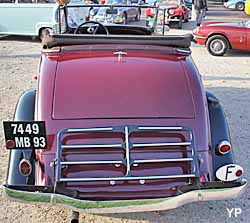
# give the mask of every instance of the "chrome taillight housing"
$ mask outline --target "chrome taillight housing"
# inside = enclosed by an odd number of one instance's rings
[[[217,148],[218,152],[223,155],[229,153],[231,150],[231,144],[227,141],[222,141],[218,144]]]
[[[25,160],[27,159],[22,159],[19,164],[19,171],[21,175],[25,176],[29,176],[31,174],[32,170],[32,166],[30,162],[31,161]]]

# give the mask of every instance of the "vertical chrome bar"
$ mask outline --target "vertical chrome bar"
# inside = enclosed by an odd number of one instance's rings
[[[129,137],[129,129],[126,125],[125,128],[125,141],[126,157],[126,164],[127,168],[126,172],[126,176],[129,176],[130,172],[130,152]]]
[[[62,149],[62,145],[61,147],[62,140],[62,136],[64,132],[65,131],[61,131],[57,136],[57,146],[56,161],[57,162],[56,169],[56,182],[59,182],[61,179],[61,165]]]
[[[188,130],[190,131],[190,139],[192,140],[190,140],[192,143],[192,150],[193,166],[193,173],[197,176],[195,177],[199,177],[200,176],[198,162],[199,164],[199,159],[196,152],[195,145],[195,138],[192,130]]]
[[[190,137],[192,144],[192,149],[191,147],[192,151],[191,155],[194,161],[193,164],[193,173],[196,173],[196,164],[195,166],[196,159],[195,161],[196,157],[194,155],[193,139],[192,133],[190,133]]]

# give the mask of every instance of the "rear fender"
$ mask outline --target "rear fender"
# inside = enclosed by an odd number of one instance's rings
[[[10,185],[23,185],[34,184],[34,161],[35,161],[32,157],[34,156],[33,151],[34,150],[11,150],[9,154],[8,172],[7,175],[7,184]],[[33,121],[34,119],[35,98],[36,92],[34,89],[24,92],[23,94],[19,99],[19,100],[16,107],[14,119],[16,121]],[[19,172],[19,164],[21,159],[22,159],[24,158],[31,161],[32,167],[32,172],[30,176],[28,177],[22,176]]]
[[[216,170],[220,167],[229,164],[233,163],[233,156],[232,151],[226,154],[222,155],[218,154],[217,149],[217,147],[220,142],[225,140],[231,143],[230,135],[228,125],[226,118],[225,113],[218,99],[210,92],[206,92],[206,96],[208,104],[209,116],[210,123],[211,139],[211,150],[212,160],[213,176],[215,177]]]

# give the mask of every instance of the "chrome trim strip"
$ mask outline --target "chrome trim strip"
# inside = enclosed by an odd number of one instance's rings
[[[133,163],[135,164],[146,163],[167,162],[186,162],[193,161],[193,158],[177,158],[175,159],[158,159],[142,160],[134,160]]]
[[[206,39],[207,37],[193,34],[194,38],[195,40],[195,38]]]
[[[176,50],[177,52],[186,54],[190,54],[191,52],[191,50],[177,49]]]
[[[116,181],[133,180],[148,180],[165,179],[182,178],[191,178],[195,177],[195,174],[182,174],[178,175],[158,176],[133,176],[115,177],[105,177],[87,178],[60,178],[60,181],[63,182],[78,182],[95,181]]]
[[[189,146],[193,143],[189,142],[174,142],[170,143],[146,143],[136,144],[138,143],[132,144],[132,147],[152,147],[156,146],[154,147],[167,146]]]
[[[217,149],[220,154],[224,155],[230,152],[231,152],[231,147],[232,149],[230,142],[226,140],[221,141],[217,146]],[[228,151],[224,152],[223,153],[220,149],[220,147],[225,146],[225,145],[230,147],[230,149]]]
[[[61,48],[54,48],[52,49],[42,49],[42,53],[51,53],[58,52],[56,53],[61,52]]]

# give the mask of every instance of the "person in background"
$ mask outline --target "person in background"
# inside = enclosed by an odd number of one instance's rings
[[[202,22],[205,12],[206,9],[205,0],[193,0],[194,7],[196,14],[196,18],[197,26],[200,26]]]
[[[75,28],[77,27],[84,22],[88,20],[89,14],[89,7],[70,7],[68,8],[67,9],[67,22],[69,27],[71,28]],[[69,3],[73,5],[82,5],[83,3],[83,1],[81,0],[56,0],[57,5],[55,6],[53,16],[54,14],[54,24],[58,24],[59,20],[58,15],[59,15],[58,10],[59,10],[58,6],[63,6],[69,4]],[[65,20],[65,16],[63,12],[61,14],[61,19],[62,25],[65,25],[66,24]],[[92,3],[88,0],[84,0],[84,5],[85,4],[90,4]]]

